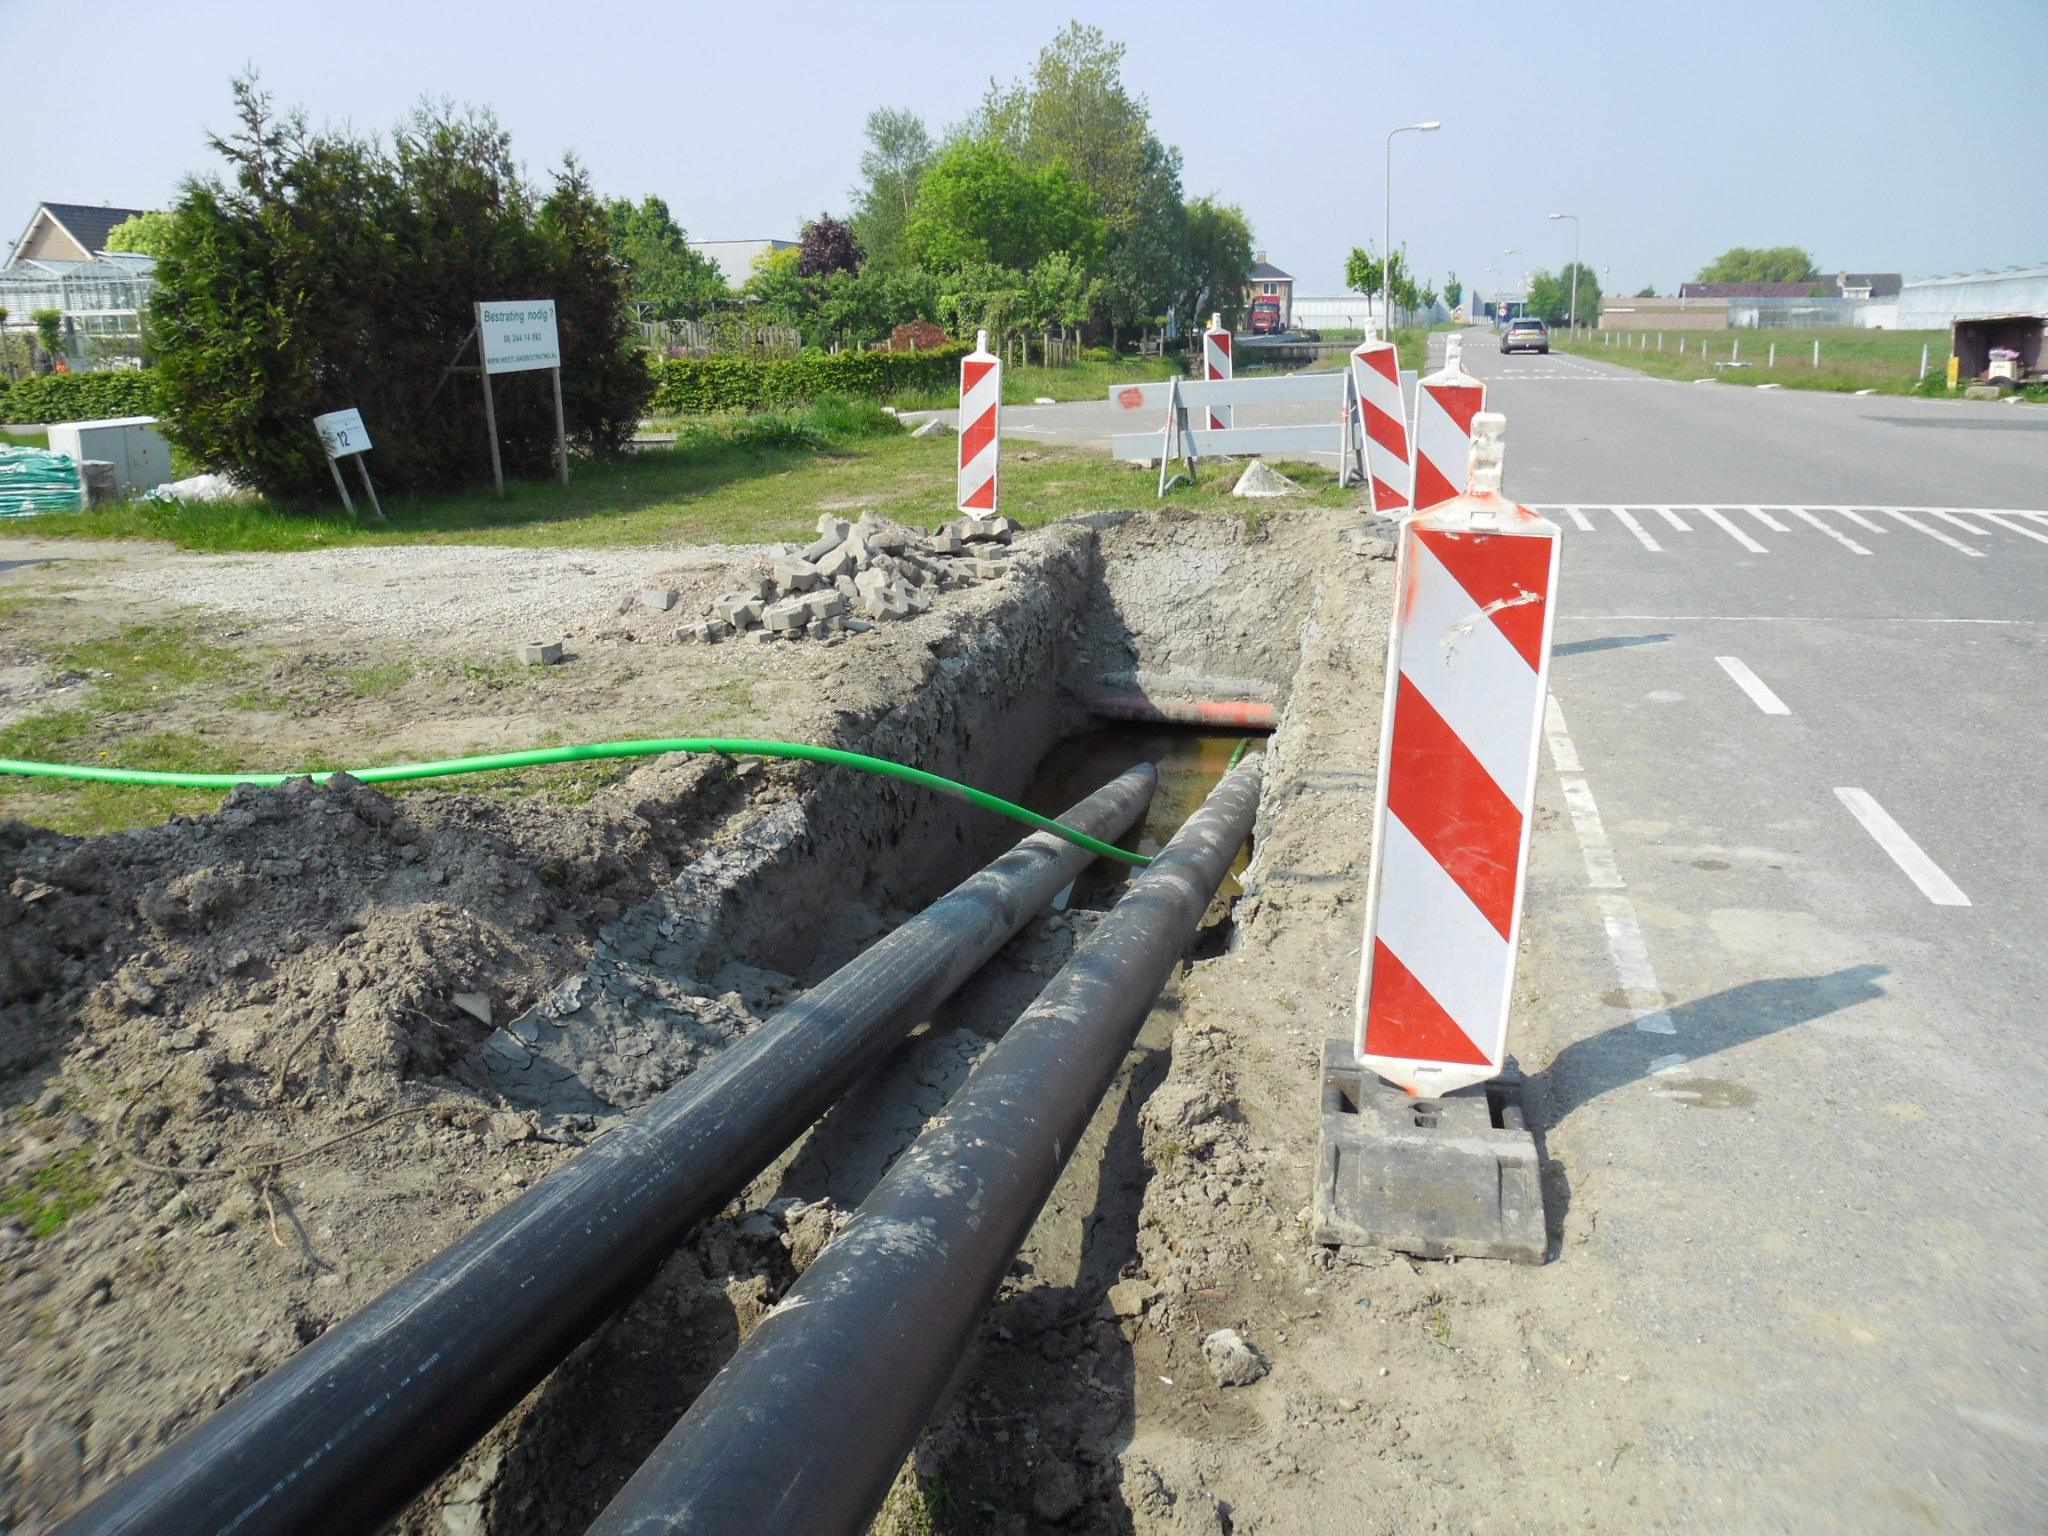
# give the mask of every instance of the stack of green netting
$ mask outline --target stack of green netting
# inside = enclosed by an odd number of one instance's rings
[[[14,517],[53,511],[78,511],[84,502],[80,467],[69,455],[30,447],[0,446],[0,517]]]

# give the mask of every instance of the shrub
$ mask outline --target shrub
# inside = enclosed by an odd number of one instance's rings
[[[486,111],[421,108],[385,142],[343,129],[309,131],[302,114],[273,115],[268,98],[247,78],[235,84],[240,131],[211,141],[232,175],[187,181],[163,242],[150,320],[170,438],[194,458],[276,498],[322,494],[329,474],[309,418],[346,407],[360,407],[374,442],[377,480],[394,490],[455,486],[485,474],[490,454],[475,375],[450,377],[449,365],[475,361],[470,336],[476,301],[553,298],[565,364],[561,380],[571,450],[612,452],[630,435],[652,384],[632,345],[606,214],[579,167],[566,163],[545,198],[520,178],[507,134]],[[555,434],[551,390],[543,373],[495,379],[497,430],[507,473],[541,476],[552,467]]]
[[[682,414],[761,410],[816,401],[831,395],[881,401],[901,391],[939,390],[957,383],[959,361],[970,349],[959,344],[921,352],[865,351],[763,359],[722,356],[665,360],[657,365],[653,407],[661,413]]]
[[[31,376],[15,382],[10,388],[0,380],[0,419],[27,425],[160,414],[162,405],[157,376],[153,370],[114,371]]]

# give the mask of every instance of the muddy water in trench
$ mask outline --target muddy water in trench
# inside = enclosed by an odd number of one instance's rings
[[[1217,783],[1241,744],[1248,753],[1265,750],[1264,734],[1209,734],[1198,728],[1132,724],[1113,724],[1062,740],[1044,758],[1020,798],[1025,806],[1046,815],[1057,815],[1138,762],[1151,762],[1159,772],[1159,785],[1143,822],[1118,840],[1118,846],[1141,854],[1157,854]],[[1134,867],[1099,858],[1077,880],[1072,899],[1078,905],[1101,905],[1114,898],[1115,891],[1134,871]],[[1250,846],[1240,850],[1224,888],[1232,898],[1239,893],[1235,878],[1249,861]]]

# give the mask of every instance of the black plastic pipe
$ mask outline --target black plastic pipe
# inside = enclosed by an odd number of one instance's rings
[[[368,1306],[337,1326],[57,1527],[62,1536],[366,1533],[380,1530],[644,1283],[692,1229],[769,1164],[885,1051],[972,975],[1095,857],[1053,834],[1036,833],[770,1018],[744,1039],[526,1191]],[[1113,840],[1142,816],[1156,785],[1156,770],[1142,763],[1072,808],[1063,819],[1079,829]]]
[[[1263,764],[1255,755],[1232,770],[948,1104],[940,1123],[919,1138],[590,1528],[588,1536],[773,1536],[859,1536],[879,1509],[899,1468],[951,1378],[957,1361],[1253,823]]]

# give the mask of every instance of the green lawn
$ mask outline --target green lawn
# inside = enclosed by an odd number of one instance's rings
[[[1922,345],[1928,351],[1930,387],[1942,393],[1950,338],[1945,331],[1889,331],[1833,328],[1815,329],[1662,333],[1664,346],[1657,350],[1658,333],[1590,332],[1573,341],[1560,333],[1552,337],[1554,350],[1621,364],[1658,377],[1677,379],[1719,378],[1726,382],[1753,385],[1771,382],[1789,388],[1847,391],[1867,389],[1889,394],[1917,393]],[[1815,341],[1820,345],[1820,365],[1813,362]],[[1714,367],[1739,362],[1747,366]]]
[[[574,466],[567,488],[552,481],[514,483],[500,502],[487,485],[457,494],[385,497],[389,525],[352,524],[337,506],[311,513],[290,513],[262,504],[156,506],[146,503],[34,518],[34,532],[48,537],[166,539],[183,548],[212,551],[287,551],[361,544],[424,543],[565,546],[763,542],[811,537],[821,511],[851,516],[869,508],[926,528],[953,516],[954,438],[913,439],[894,419],[871,405],[827,402],[807,411],[685,423],[675,447]],[[1011,438],[1003,456],[1003,511],[1032,527],[1077,511],[1153,505],[1157,472],[1112,462],[1100,450],[1056,447]],[[1282,503],[1247,503],[1221,489],[1225,466],[1205,467],[1196,487],[1181,486],[1168,497],[1174,505],[1256,516],[1260,507],[1351,504],[1357,493],[1336,488],[1334,472],[1306,464],[1279,464],[1309,494]]]

